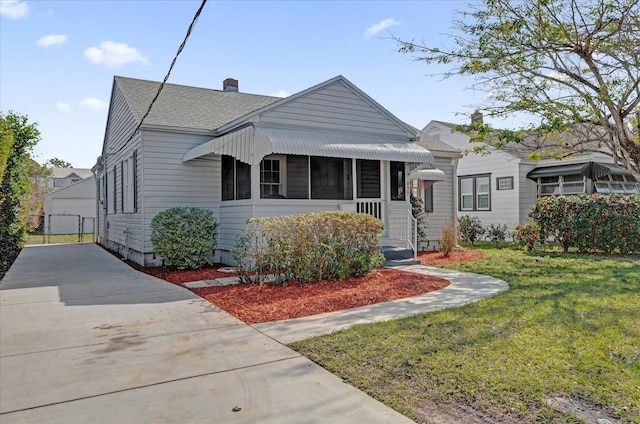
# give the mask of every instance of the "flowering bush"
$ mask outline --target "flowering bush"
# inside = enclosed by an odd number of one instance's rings
[[[528,251],[533,251],[535,243],[541,240],[540,233],[540,227],[536,221],[530,221],[525,224],[520,224],[516,226],[515,230],[512,234],[512,239],[518,242],[522,247],[526,247]]]
[[[492,224],[486,228],[486,233],[489,239],[494,243],[496,247],[500,247],[500,243],[505,241],[507,237],[507,228],[506,224]]]
[[[545,240],[549,237],[552,237],[563,246],[564,251],[567,252],[572,241],[572,218],[576,211],[578,200],[578,196],[565,196],[559,197],[552,196],[539,199],[534,205],[530,214],[530,218],[538,222],[541,239]]]
[[[634,253],[640,253],[640,196],[595,194],[590,196],[580,196],[577,201],[575,213],[571,220],[573,236],[573,245],[583,252],[594,251],[601,251],[607,253],[618,251],[623,254]]]
[[[530,216],[539,224],[541,237],[545,239],[549,236],[553,236],[562,244],[565,251],[571,246],[577,247],[579,251],[584,252],[598,251],[608,253],[619,252],[623,254],[634,253],[640,253],[640,196],[630,196],[618,194],[595,194],[561,197],[546,197],[538,200],[534,206]]]

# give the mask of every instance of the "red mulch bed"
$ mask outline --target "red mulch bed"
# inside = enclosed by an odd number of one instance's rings
[[[282,286],[268,285],[263,286],[242,284],[228,286],[191,289],[197,294],[243,321],[249,323],[259,323],[301,317],[340,310],[404,298],[440,289],[449,285],[448,281],[435,277],[389,269],[372,271],[368,276],[358,278],[354,277],[343,280],[326,280],[316,283],[308,283],[290,282]]]
[[[190,290],[243,321],[249,323],[267,322],[307,316],[384,302],[419,295],[443,288],[449,285],[448,281],[434,277],[391,269],[372,271],[368,276],[343,280],[327,280],[316,283],[306,284],[291,282],[281,286],[273,285],[262,286],[245,284],[200,288]],[[172,283],[182,286],[186,282],[230,277],[237,274],[218,271],[222,264],[213,264],[197,270],[178,270],[159,267],[155,268],[146,268],[129,261],[125,261],[133,268]],[[423,265],[436,265],[481,259],[485,255],[478,251],[455,251],[446,259],[440,252],[422,252],[417,256]]]
[[[485,256],[483,252],[472,250],[465,250],[461,251],[453,251],[447,259],[441,252],[435,251],[421,252],[417,255],[422,265],[444,265],[455,262],[464,262],[482,259]]]

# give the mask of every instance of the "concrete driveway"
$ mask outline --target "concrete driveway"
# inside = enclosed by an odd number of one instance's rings
[[[285,346],[234,318],[186,290],[134,270],[94,244],[26,246],[0,285],[0,419],[1,423],[200,423],[403,423],[412,421],[381,404]]]

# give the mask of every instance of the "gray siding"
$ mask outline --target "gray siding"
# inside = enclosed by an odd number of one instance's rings
[[[144,185],[139,202],[139,211],[143,214],[144,242],[144,253],[154,252],[151,242],[151,221],[157,213],[172,207],[197,207],[212,210],[221,227],[223,223],[220,211],[221,188],[220,184],[221,166],[220,157],[211,155],[183,163],[182,158],[186,151],[211,139],[211,136],[144,130],[143,135],[143,143],[142,154],[137,156],[144,158],[141,165],[142,173],[139,177],[139,181],[144,180]]]
[[[443,228],[447,225],[455,224],[456,218],[454,196],[454,186],[456,178],[454,174],[454,167],[451,159],[439,157],[434,152],[435,158],[435,167],[442,170],[447,177],[445,181],[437,182],[433,183],[433,197],[434,211],[427,213],[426,235],[428,241],[428,245],[422,245],[420,249],[429,250],[439,248],[439,238]]]
[[[285,104],[260,116],[260,123],[289,126],[299,126],[324,130],[331,130],[366,133],[407,139],[409,135],[387,116],[378,109],[355,93],[340,81],[331,85]]]

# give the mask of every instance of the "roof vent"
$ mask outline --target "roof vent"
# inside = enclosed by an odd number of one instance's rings
[[[228,92],[237,92],[239,91],[238,86],[238,80],[232,78],[228,78],[223,81],[223,91]]]

